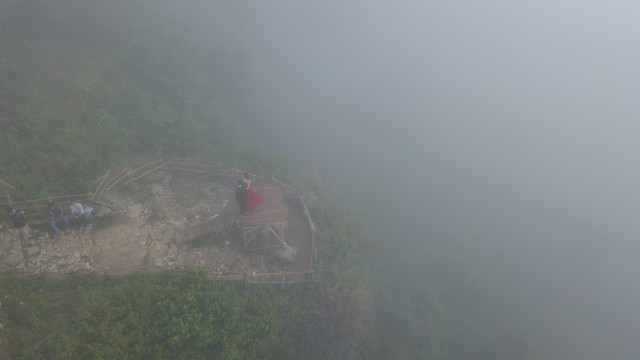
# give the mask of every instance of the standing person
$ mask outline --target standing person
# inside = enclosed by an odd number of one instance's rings
[[[24,209],[20,209],[18,210],[13,207],[9,206],[7,209],[8,215],[9,213],[10,218],[14,225],[18,230],[21,236],[23,243],[28,246],[34,246],[35,244],[29,240],[31,240],[30,234],[30,229],[28,224],[24,215]]]
[[[76,223],[79,224],[79,229],[81,232],[85,228],[87,232],[91,228],[91,224],[89,224],[86,218],[84,210],[81,204],[75,200],[71,200],[70,209]]]
[[[245,184],[242,179],[238,179],[237,181],[235,193],[235,198],[238,204],[239,208],[239,214],[241,214],[245,212],[246,211],[246,207],[247,189]]]
[[[245,172],[243,176],[243,182],[246,188],[246,211],[248,212],[252,211],[259,205],[263,203],[262,197],[259,193],[255,191],[251,185],[251,181],[249,177],[249,174]]]
[[[63,213],[63,209],[58,205],[54,203],[49,203],[48,206],[47,211],[49,218],[49,222],[51,227],[56,235],[60,233],[60,231],[57,224],[61,222],[64,224],[65,228],[69,228],[69,220]]]

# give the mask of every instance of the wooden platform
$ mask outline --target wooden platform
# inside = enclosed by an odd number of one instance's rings
[[[275,186],[257,186],[253,189],[263,197],[263,203],[257,207],[254,211],[239,214],[239,207],[234,200],[230,201],[224,211],[226,217],[233,219],[242,230],[243,236],[243,245],[246,249],[261,230],[267,230],[284,246],[286,245],[285,238],[285,234],[287,226],[286,219],[289,213],[289,207],[282,201],[284,194],[282,190]]]

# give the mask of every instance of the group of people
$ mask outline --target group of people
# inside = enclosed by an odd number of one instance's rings
[[[7,211],[12,222],[18,230],[25,245],[29,246],[33,246],[32,238],[30,235],[30,229],[26,219],[24,209],[17,209],[11,206],[8,206]],[[69,227],[70,221],[68,217],[64,215],[63,209],[57,203],[48,203],[47,210],[49,224],[56,236],[61,232],[59,226],[64,225],[65,229]],[[77,224],[80,231],[88,231],[93,227],[86,218],[87,210],[80,203],[73,199],[70,203],[70,209],[73,222]]]
[[[261,195],[253,189],[248,173],[245,172],[242,178],[237,180],[237,183],[235,193],[235,198],[238,204],[239,208],[239,214],[253,211],[259,205],[263,203],[263,200]]]
[[[245,172],[241,179],[237,179],[237,184],[235,192],[235,198],[239,207],[239,214],[253,211],[259,205],[263,203],[262,196],[253,189],[248,173]],[[28,246],[33,246],[32,238],[30,235],[30,229],[26,219],[24,209],[19,209],[9,206],[7,209],[10,219],[19,232],[24,243]],[[63,209],[57,203],[49,203],[47,207],[48,218],[50,226],[57,236],[61,231],[59,226],[69,227],[70,221],[68,217],[64,215]],[[86,218],[87,210],[77,200],[72,200],[69,208],[72,215],[72,219],[78,226],[80,231],[88,231],[93,227]]]
[[[63,210],[58,204],[50,203],[48,205],[47,211],[49,218],[49,224],[56,235],[60,233],[60,230],[58,226],[59,223],[63,223],[66,229],[69,227],[69,219],[64,215]],[[73,217],[73,221],[78,225],[80,231],[89,231],[92,226],[88,221],[86,217],[86,209],[78,202],[76,200],[72,200],[70,204],[70,210]]]

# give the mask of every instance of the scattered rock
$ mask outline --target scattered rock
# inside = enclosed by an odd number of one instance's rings
[[[33,246],[29,247],[25,247],[27,253],[29,257],[33,256],[39,252],[39,248],[36,246]]]
[[[298,251],[295,247],[288,245],[286,245],[278,251],[277,250],[276,255],[279,259],[288,263],[292,263],[293,262]]]

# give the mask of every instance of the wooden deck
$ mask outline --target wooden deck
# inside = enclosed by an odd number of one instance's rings
[[[287,205],[282,202],[283,196],[283,191],[274,186],[262,186],[253,188],[263,197],[263,203],[257,207],[254,211],[239,214],[239,205],[233,200],[229,202],[224,211],[228,217],[238,221],[245,225],[259,226],[282,221],[287,217],[289,210]]]
[[[239,214],[239,207],[235,200],[231,200],[225,208],[222,214],[217,214],[201,222],[188,227],[179,233],[179,241],[187,241],[208,236],[213,236],[227,225],[234,222],[242,231],[243,239],[243,247],[248,248],[250,244],[262,230],[267,230],[281,245],[286,246],[285,235],[288,226],[286,219],[289,214],[289,207],[282,201],[284,194],[282,190],[274,186],[262,186],[253,188],[256,192],[260,193],[264,202],[253,211]]]
[[[279,242],[286,247],[285,236],[287,225],[286,219],[289,213],[289,207],[282,201],[284,194],[282,190],[275,186],[257,186],[253,189],[263,197],[263,203],[257,207],[254,211],[239,214],[239,205],[234,201],[230,201],[224,211],[226,218],[233,219],[242,230],[243,236],[243,246],[247,248],[261,230],[266,229]]]

